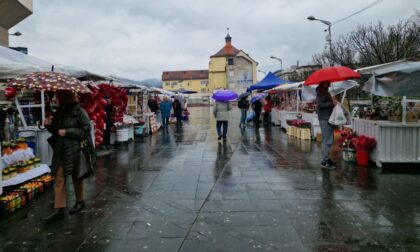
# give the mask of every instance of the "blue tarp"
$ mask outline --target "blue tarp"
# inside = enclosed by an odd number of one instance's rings
[[[247,90],[249,92],[253,90],[265,90],[270,89],[282,84],[291,83],[279,77],[278,77],[274,74],[270,72],[264,77],[264,79],[257,83],[249,87]]]

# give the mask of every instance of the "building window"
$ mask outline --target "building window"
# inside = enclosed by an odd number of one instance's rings
[[[171,85],[171,87],[177,86],[177,82],[172,82]]]
[[[234,65],[234,58],[228,58],[228,65]]]
[[[206,86],[208,85],[208,81],[201,81],[201,85]]]
[[[166,86],[170,86],[170,82],[166,82],[165,84]]]

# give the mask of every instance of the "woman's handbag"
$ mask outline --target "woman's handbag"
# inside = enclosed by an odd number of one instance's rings
[[[94,167],[96,163],[96,158],[95,153],[91,144],[88,139],[84,139],[81,143],[80,153],[79,164],[79,168],[77,174],[77,179],[82,180],[89,177],[94,175]]]

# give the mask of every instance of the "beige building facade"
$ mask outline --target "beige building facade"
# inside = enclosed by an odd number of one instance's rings
[[[228,33],[225,39],[226,45],[210,58],[208,70],[169,71],[164,71],[162,75],[162,88],[166,90],[173,91],[181,89],[193,90],[206,96],[210,96],[213,91],[221,88],[234,90],[239,93],[245,92],[248,87],[257,82],[257,62],[250,57],[247,53],[234,47],[231,42],[232,38]]]
[[[215,54],[210,57],[209,68],[209,85],[212,91],[221,88],[225,88],[233,90],[239,93],[245,92],[248,87],[257,82],[257,62],[251,58],[248,54],[243,51],[236,48],[232,45],[232,38],[228,33],[225,39],[225,46]]]
[[[9,47],[9,30],[14,26],[29,16],[33,13],[33,0],[0,0],[0,45],[5,47]]]

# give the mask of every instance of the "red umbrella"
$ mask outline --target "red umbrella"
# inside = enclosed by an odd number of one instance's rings
[[[342,81],[350,79],[359,78],[361,77],[360,74],[353,70],[347,67],[341,66],[332,66],[334,67],[329,67],[321,69],[313,73],[305,80],[304,85],[314,85],[318,84],[322,82],[333,82]]]
[[[91,92],[88,87],[84,85],[77,79],[71,76],[55,72],[36,72],[24,75],[23,77],[19,77],[12,80],[7,85],[19,88],[25,88],[33,90],[55,91],[60,90],[68,90],[79,93],[86,93]]]

